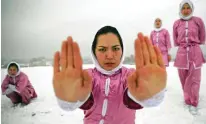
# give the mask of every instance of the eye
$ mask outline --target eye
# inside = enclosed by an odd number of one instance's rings
[[[98,50],[98,51],[103,52],[107,51],[106,50],[106,48],[101,48],[99,49]]]
[[[115,47],[114,46],[113,51],[117,51],[121,49],[119,47]]]

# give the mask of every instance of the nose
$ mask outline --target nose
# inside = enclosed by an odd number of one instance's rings
[[[15,70],[12,70],[11,73],[14,74],[15,74]]]
[[[190,13],[189,12],[188,8],[187,10],[186,8],[183,12],[186,14]]]
[[[106,58],[109,59],[113,59],[114,55],[114,52],[112,50],[108,50],[106,54]]]
[[[187,9],[187,13],[191,12],[190,11],[190,9]]]

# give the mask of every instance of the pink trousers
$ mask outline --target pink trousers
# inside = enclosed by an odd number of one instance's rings
[[[37,96],[36,92],[32,89],[26,88],[25,88],[21,93],[13,92],[9,94],[5,95],[13,102],[11,103],[17,104],[15,103],[20,103],[29,104],[32,98],[36,98]]]
[[[201,77],[201,68],[197,69],[196,70],[192,62],[190,62],[189,69],[190,70],[182,69],[178,69],[179,76],[181,83],[184,95],[184,100],[186,104],[191,105],[196,107],[198,106],[199,98],[199,93]]]

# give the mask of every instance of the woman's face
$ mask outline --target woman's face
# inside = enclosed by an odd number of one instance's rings
[[[112,70],[113,69],[119,65],[121,60],[122,54],[122,50],[119,39],[118,38],[115,34],[111,33],[106,33],[108,34],[103,34],[98,36],[97,41],[97,43],[95,51],[96,57],[98,62],[102,68],[108,71]]]
[[[187,17],[188,16],[192,13],[192,10],[188,3],[185,3],[182,8],[181,12],[183,16]]]
[[[155,26],[156,28],[160,28],[162,24],[161,20],[158,18],[155,20]]]
[[[9,75],[15,76],[17,74],[17,70],[16,66],[13,66],[9,67],[8,71]]]

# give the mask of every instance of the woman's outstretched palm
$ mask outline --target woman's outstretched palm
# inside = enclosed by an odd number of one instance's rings
[[[129,92],[138,100],[143,100],[147,99],[151,97],[165,88],[166,84],[167,75],[166,71],[162,57],[160,50],[155,46],[153,46],[148,38],[149,37],[144,37],[143,34],[140,33],[135,41],[135,55],[136,71],[127,78]]]
[[[82,69],[82,59],[80,53],[79,47],[77,43],[73,41],[71,37],[68,37],[67,40],[62,43],[61,53],[57,52],[55,53],[54,58],[54,64],[53,85],[55,93],[55,94],[59,99],[70,102],[75,102],[79,100],[81,101],[85,100],[88,95],[90,94],[92,86],[92,80],[87,71]]]

